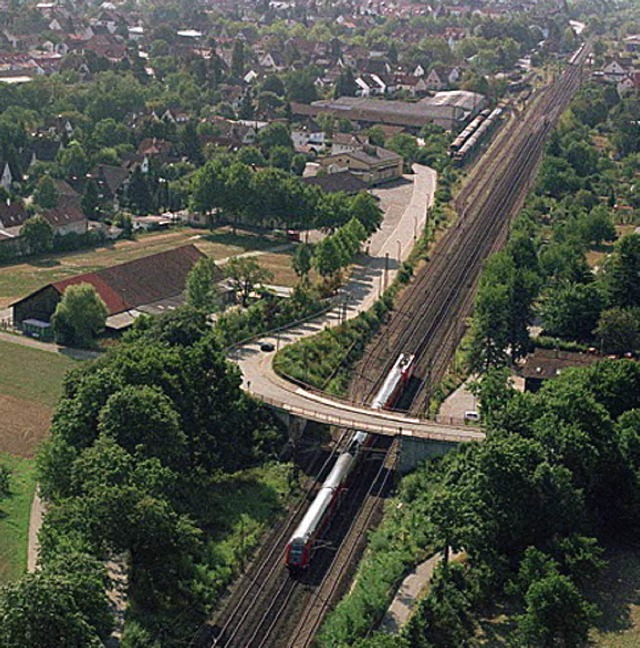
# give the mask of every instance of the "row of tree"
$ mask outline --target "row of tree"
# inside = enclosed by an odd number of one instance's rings
[[[381,211],[372,196],[363,192],[352,198],[341,193],[326,194],[317,187],[305,184],[298,178],[278,169],[270,168],[254,170],[249,165],[236,161],[227,166],[220,160],[212,160],[194,174],[191,185],[190,206],[195,211],[211,215],[212,220],[224,216],[262,225],[267,224],[300,229],[320,228],[331,229],[346,224],[353,216],[360,221],[369,234],[376,230],[381,221]]]

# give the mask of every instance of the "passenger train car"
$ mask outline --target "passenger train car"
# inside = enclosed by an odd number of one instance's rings
[[[339,455],[333,468],[323,483],[313,502],[288,542],[285,552],[285,563],[292,575],[308,569],[317,542],[330,521],[342,496],[346,491],[349,480],[360,460],[364,449],[373,442],[373,436],[359,430],[352,437],[346,450]],[[389,409],[396,402],[411,376],[415,359],[413,355],[403,353],[397,359],[372,404],[372,409]]]

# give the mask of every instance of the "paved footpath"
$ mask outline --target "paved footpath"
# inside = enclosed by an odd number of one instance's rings
[[[402,582],[380,625],[381,630],[389,634],[397,634],[409,619],[418,600],[425,594],[424,590],[432,578],[436,567],[442,560],[443,554],[439,552],[416,567]],[[460,554],[451,553],[450,560],[455,560]]]

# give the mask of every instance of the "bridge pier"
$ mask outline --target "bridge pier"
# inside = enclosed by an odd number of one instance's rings
[[[295,445],[300,439],[306,427],[308,420],[285,411],[276,408],[272,408],[272,411],[281,422],[287,427],[288,433],[288,438],[289,442]]]
[[[399,437],[400,439],[400,446],[399,459],[397,467],[400,474],[405,474],[416,468],[420,463],[427,459],[444,455],[457,446],[459,443],[428,439],[403,435]]]

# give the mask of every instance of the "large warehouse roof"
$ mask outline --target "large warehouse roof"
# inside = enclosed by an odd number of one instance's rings
[[[184,291],[187,275],[198,260],[205,256],[193,245],[188,245],[161,253],[145,257],[94,272],[74,276],[51,284],[61,295],[68,286],[84,283],[92,284],[107,306],[109,315],[168,298]]]
[[[374,98],[354,97],[340,97],[336,99],[316,101],[311,104],[304,113],[312,112],[316,114],[328,112],[357,121],[404,126],[410,128],[420,128],[431,121],[448,129],[466,120],[485,106],[485,99],[483,95],[467,91],[446,91],[437,93],[432,97],[427,97],[415,102],[394,101]],[[293,112],[297,113],[298,104],[292,104]]]

